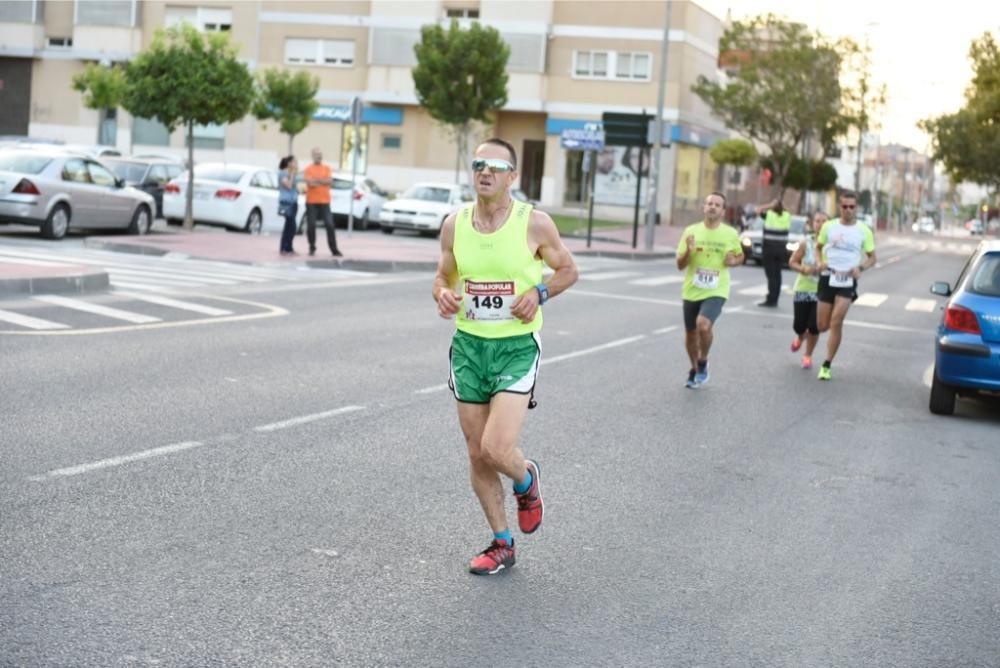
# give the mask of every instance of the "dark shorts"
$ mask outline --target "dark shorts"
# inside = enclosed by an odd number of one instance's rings
[[[829,287],[829,275],[820,275],[817,293],[819,301],[824,303],[831,304],[835,302],[836,297],[841,297],[849,299],[853,302],[858,298],[857,288],[858,284],[856,279],[852,279],[852,286],[848,287]]]
[[[695,301],[683,300],[683,307],[684,322],[686,331],[692,331],[696,329],[696,321],[699,316],[704,317],[714,323],[720,315],[727,299],[720,297],[710,297],[700,301]]]

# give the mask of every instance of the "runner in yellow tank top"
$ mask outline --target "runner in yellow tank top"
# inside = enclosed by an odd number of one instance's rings
[[[501,474],[513,480],[520,532],[530,534],[541,525],[543,511],[538,464],[525,458],[517,443],[528,408],[534,406],[533,393],[540,356],[541,305],[570,287],[577,280],[577,266],[549,216],[511,198],[510,190],[518,178],[516,151],[505,140],[494,138],[478,146],[472,166],[472,179],[478,197],[475,204],[447,217],[441,229],[441,255],[432,290],[441,318],[456,317],[457,327],[450,350],[450,385],[457,400],[459,422],[466,440],[472,484],[494,535],[490,546],[470,560],[469,571],[477,575],[496,574],[515,565],[515,546],[507,523]],[[555,272],[543,283],[542,263]]]

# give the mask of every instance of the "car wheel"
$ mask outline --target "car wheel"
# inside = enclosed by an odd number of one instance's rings
[[[145,206],[141,206],[136,210],[128,229],[128,233],[135,235],[145,235],[150,231],[151,223],[150,210]]]
[[[243,231],[249,234],[260,234],[262,227],[262,219],[261,212],[255,208],[250,213],[243,229]]]
[[[381,230],[383,234],[392,234],[394,230],[394,228],[387,226],[383,224],[381,227]]]
[[[933,375],[930,397],[929,406],[931,412],[938,415],[952,415],[954,412],[956,396],[956,392],[954,388],[940,381],[937,376],[936,369]]]
[[[57,240],[63,238],[67,233],[71,218],[71,214],[69,208],[64,204],[58,204],[51,211],[41,227],[41,234],[44,238]]]

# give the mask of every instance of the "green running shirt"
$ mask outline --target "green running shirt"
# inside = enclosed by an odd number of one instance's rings
[[[743,253],[739,235],[736,230],[723,222],[713,229],[708,227],[702,221],[684,228],[676,253],[681,255],[687,252],[687,236],[694,235],[695,243],[686,270],[682,292],[682,299],[690,301],[701,301],[710,297],[721,297],[728,300],[730,292],[730,272],[723,262],[728,251],[737,254]]]
[[[510,309],[516,298],[542,282],[542,261],[530,253],[527,234],[532,205],[515,201],[508,219],[499,229],[490,234],[482,234],[473,227],[472,217],[474,204],[459,210],[456,220],[453,250],[459,275],[458,291],[462,298],[462,304],[456,318],[457,329],[463,332],[485,338],[498,338],[522,335],[538,331],[543,323],[541,307],[531,323],[523,323],[511,314]]]

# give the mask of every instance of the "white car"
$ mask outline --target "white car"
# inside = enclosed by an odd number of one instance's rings
[[[339,228],[347,228],[349,213],[353,205],[353,230],[368,230],[379,224],[382,208],[389,195],[372,180],[361,174],[355,177],[355,185],[352,191],[349,177],[334,177],[331,193],[331,202],[330,206],[335,226]],[[304,208],[300,207],[299,233],[305,229],[306,219]]]
[[[280,232],[285,221],[278,213],[278,187],[276,171],[255,166],[225,163],[205,163],[194,166],[194,194],[192,206],[194,222],[218,226],[255,234],[264,231]],[[169,224],[177,225],[183,221],[185,210],[185,195],[188,184],[188,173],[184,172],[165,186],[163,198],[163,214]],[[304,197],[299,197],[299,210],[304,212]]]
[[[464,204],[475,200],[475,192],[467,185],[436,183],[419,183],[412,186],[401,194],[399,198],[387,202],[381,209],[380,224],[383,233],[390,234],[396,229],[414,230],[430,236],[437,236],[446,217]]]

